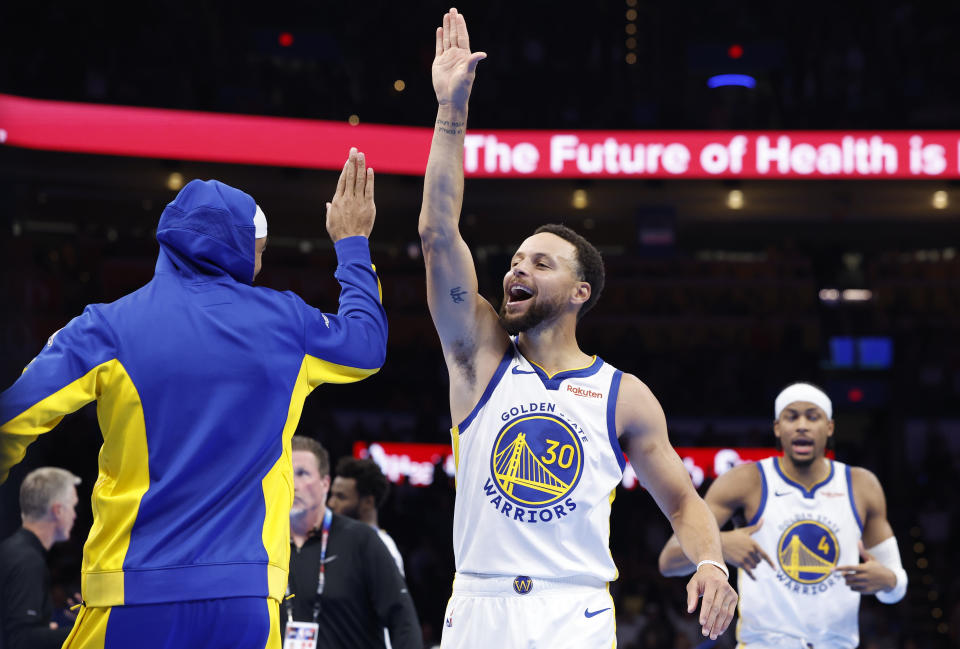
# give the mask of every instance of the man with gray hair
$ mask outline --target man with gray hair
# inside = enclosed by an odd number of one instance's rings
[[[19,499],[23,526],[0,545],[0,623],[2,627],[3,646],[7,649],[61,647],[70,629],[60,628],[51,620],[53,609],[50,593],[50,575],[46,563],[46,554],[55,542],[68,540],[76,517],[75,508],[78,501],[76,486],[81,479],[62,468],[42,467],[28,474],[21,486]]]

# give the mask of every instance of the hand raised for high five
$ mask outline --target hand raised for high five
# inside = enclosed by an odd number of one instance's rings
[[[443,26],[436,29],[436,49],[432,69],[433,85],[440,105],[451,104],[456,108],[465,109],[467,105],[475,76],[475,70],[479,61],[487,57],[483,52],[471,53],[467,29],[464,17],[453,7],[443,17]]]
[[[373,169],[366,166],[365,156],[355,148],[351,148],[346,162],[339,178],[335,193],[331,201],[326,203],[326,227],[331,240],[335,242],[350,236],[363,236],[369,238],[375,219],[376,209],[374,199],[374,176]]]

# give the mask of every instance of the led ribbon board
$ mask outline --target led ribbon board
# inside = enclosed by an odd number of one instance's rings
[[[743,131],[470,131],[465,138],[464,165],[467,176],[505,178],[648,178],[903,179],[960,178],[960,131]],[[39,100],[0,94],[0,144],[38,150],[338,170],[352,145],[365,152],[371,166],[381,173],[423,175],[432,136],[431,128],[381,125],[225,114]]]

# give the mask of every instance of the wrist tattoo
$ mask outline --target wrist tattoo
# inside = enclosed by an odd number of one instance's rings
[[[460,135],[464,133],[465,122],[459,121],[438,120],[436,122],[436,128],[442,133],[450,135]]]
[[[467,295],[467,292],[463,290],[459,285],[450,290],[450,295],[454,303],[461,303],[465,301],[463,296]]]

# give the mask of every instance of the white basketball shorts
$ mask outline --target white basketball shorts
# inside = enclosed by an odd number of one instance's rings
[[[556,579],[468,575],[457,573],[454,583],[452,596],[447,606],[442,631],[441,649],[477,649],[491,647],[502,649],[614,649],[616,645],[614,604],[606,583],[591,579],[578,578]]]

